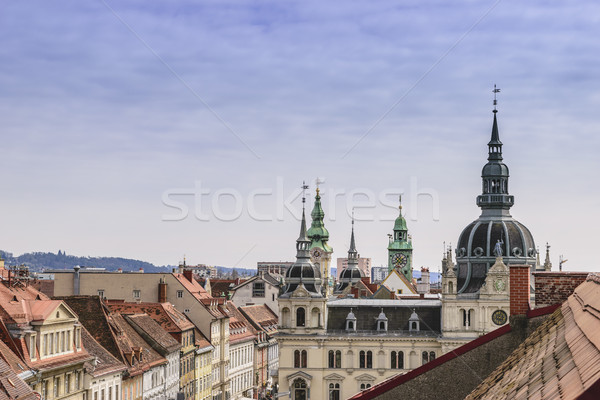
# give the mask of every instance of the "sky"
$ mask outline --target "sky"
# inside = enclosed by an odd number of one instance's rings
[[[511,214],[530,229],[542,253],[548,241],[555,269],[562,254],[565,270],[600,271],[597,255],[600,196],[598,181],[600,137],[600,3],[593,1],[284,1],[36,1],[18,2],[2,0],[0,4],[0,113],[1,129],[0,180],[2,187],[0,249],[15,253],[63,250],[72,255],[129,257],[167,266],[182,261],[252,269],[258,261],[294,261],[302,204],[301,183],[307,181],[307,213],[311,211],[318,178],[334,258],[347,256],[353,207],[358,252],[378,266],[387,263],[387,236],[392,230],[400,194],[413,242],[415,267],[439,268],[444,246],[455,244],[462,229],[481,214],[476,204],[491,131],[494,83],[498,86],[498,119],[505,161],[511,172],[509,191],[516,199]]]

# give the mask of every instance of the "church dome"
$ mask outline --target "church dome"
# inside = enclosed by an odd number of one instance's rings
[[[288,278],[320,278],[320,271],[316,268],[310,263],[294,263],[287,271],[285,277]]]
[[[492,163],[490,162],[485,165],[482,170],[482,176],[509,176],[509,170],[507,165],[503,163]]]
[[[341,272],[340,277],[340,281],[342,281],[346,280],[355,282],[356,281],[360,280],[363,276],[362,271],[358,268],[350,268],[348,267]]]
[[[535,244],[531,233],[528,228],[514,219],[487,220],[477,220],[467,226],[463,231],[459,237],[457,252],[457,257],[461,258],[470,257],[491,257],[495,259],[494,249],[498,241],[501,241],[502,255],[506,257],[535,257]]]
[[[393,230],[398,231],[407,231],[407,224],[405,218],[401,215],[400,215],[396,218]]]

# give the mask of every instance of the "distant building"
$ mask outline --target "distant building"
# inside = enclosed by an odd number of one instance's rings
[[[371,278],[373,283],[379,283],[381,282],[387,277],[388,273],[388,267],[386,266],[377,266],[371,268]]]
[[[282,285],[280,281],[272,276],[268,273],[259,273],[259,274],[247,280],[241,282],[237,285],[231,288],[231,299],[237,307],[252,305],[265,304],[272,310],[278,310],[278,299],[280,288]]]
[[[277,278],[284,277],[287,270],[294,262],[257,262],[257,269],[258,273],[262,272],[264,273],[268,273],[273,276]]]

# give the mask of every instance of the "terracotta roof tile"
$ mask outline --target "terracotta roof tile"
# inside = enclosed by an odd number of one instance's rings
[[[82,342],[87,351],[93,356],[97,357],[97,364],[90,369],[90,373],[96,377],[104,375],[109,373],[113,373],[126,370],[127,369],[126,365],[113,356],[110,352],[100,345],[84,327],[82,330]]]
[[[142,314],[135,314],[127,315],[125,318],[130,325],[132,325],[138,334],[142,336],[146,342],[153,342],[158,348],[157,350],[164,356],[180,349],[181,345],[166,331],[149,316],[144,313]]]
[[[144,313],[148,315],[165,330],[170,333],[179,333],[194,328],[194,324],[189,321],[185,315],[180,312],[170,303],[137,303],[113,302],[109,300],[106,304],[111,311],[123,314],[131,314]]]
[[[33,400],[37,398],[31,388],[20,378],[17,375],[5,361],[0,358],[0,400],[10,400],[14,399],[25,400]]]
[[[586,281],[576,288],[573,294],[491,374],[466,398],[470,400],[481,399],[507,399],[514,400],[540,398],[549,399],[575,399],[582,395],[589,396],[600,396],[598,392],[600,373],[600,276],[591,274]]]

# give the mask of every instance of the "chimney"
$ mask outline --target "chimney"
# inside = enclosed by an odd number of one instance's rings
[[[161,303],[166,303],[167,301],[167,285],[164,281],[164,278],[161,278],[159,283],[158,286],[158,302]]]
[[[525,315],[530,308],[530,265],[509,265],[510,271],[510,312],[511,316],[518,315]]]
[[[80,267],[81,266],[77,265],[72,269],[74,269],[73,284],[73,295],[79,295],[80,293]]]
[[[186,279],[188,279],[188,281],[193,282],[193,271],[188,269],[187,270],[183,270],[183,274]]]

